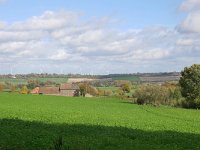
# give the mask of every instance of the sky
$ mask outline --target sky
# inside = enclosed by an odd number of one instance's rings
[[[184,67],[200,63],[200,0],[83,0],[75,0],[71,1],[63,0],[56,1],[52,0],[36,0],[32,1],[22,0],[0,0],[0,74],[5,74],[10,73],[15,74],[24,73],[68,73],[91,74],[104,74],[125,73],[148,72],[164,72],[181,71]]]

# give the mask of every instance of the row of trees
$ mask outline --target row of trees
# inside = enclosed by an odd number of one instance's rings
[[[18,92],[22,94],[28,94],[29,92],[29,88],[28,90],[27,86],[23,85],[23,86],[20,87],[22,88],[16,89],[16,86],[14,85],[10,85],[10,87],[7,87],[7,90],[10,92],[15,93],[13,92]],[[0,92],[4,91],[5,84],[4,86],[4,84],[0,84]]]
[[[49,86],[53,85],[54,86],[59,85],[55,82],[49,81],[42,82],[38,80],[28,80],[26,85],[22,84],[13,84],[11,83],[6,81],[5,83],[0,83],[0,92],[4,90],[11,92],[20,91],[22,90],[20,89],[26,88],[28,92],[36,87],[45,86]],[[24,93],[23,91],[22,93]]]
[[[81,96],[85,96],[86,94],[87,93],[93,96],[117,96],[124,97],[127,92],[128,94],[131,90],[131,88],[132,84],[128,82],[123,81],[119,86],[118,84],[119,88],[116,92],[115,94],[111,89],[105,89],[107,90],[103,89],[97,88],[88,83],[80,83],[79,86],[80,90],[80,94]]]

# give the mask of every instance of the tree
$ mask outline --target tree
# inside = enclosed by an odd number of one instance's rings
[[[40,85],[39,86],[39,81],[37,80],[28,80],[27,88],[30,89],[34,89],[35,87],[39,87]]]
[[[183,71],[181,73],[181,79],[180,77],[179,83],[181,87],[181,92],[182,96],[186,98],[186,101],[188,105],[188,107],[193,108],[199,108],[200,106],[200,64],[195,64],[190,67],[185,67]]]
[[[125,93],[129,93],[131,90],[130,84],[126,83],[122,85],[121,88],[124,92]]]
[[[80,95],[84,97],[85,97],[86,91],[87,88],[85,83],[81,83],[79,86],[80,90]]]
[[[117,96],[121,98],[122,100],[125,96],[125,94],[123,90],[122,89],[118,89],[117,92]]]
[[[86,93],[89,93],[90,95],[97,96],[98,94],[98,90],[94,87],[90,85],[87,83],[82,83],[80,84],[79,85],[80,91],[80,95],[83,96],[85,96]]]
[[[27,86],[23,86],[20,91],[21,94],[28,94],[28,90]]]

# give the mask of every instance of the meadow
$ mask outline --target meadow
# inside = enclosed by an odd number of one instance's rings
[[[200,111],[194,110],[174,108],[163,106],[159,107],[147,106],[140,106],[115,98],[101,98],[65,97],[34,95],[23,95],[7,93],[0,93],[0,150],[18,150],[55,149],[55,143],[59,143],[59,139],[62,139],[62,149],[71,150],[112,150],[155,149],[170,150],[181,149],[200,149]]]

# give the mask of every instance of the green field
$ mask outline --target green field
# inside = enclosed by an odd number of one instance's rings
[[[167,107],[161,107],[141,106],[133,104],[114,98],[77,98],[35,95],[23,95],[2,93],[0,96],[0,150],[19,150],[54,149],[55,141],[61,136],[63,139],[63,150],[94,150],[116,150],[151,149],[170,150],[178,149],[182,150],[187,149],[200,149],[200,111],[196,110],[190,110]]]
[[[0,83],[4,83],[3,84],[6,82],[10,83],[14,85],[21,84],[27,84],[27,80],[25,79],[19,79],[5,78],[0,78]]]

